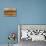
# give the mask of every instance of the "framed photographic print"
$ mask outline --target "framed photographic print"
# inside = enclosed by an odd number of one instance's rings
[[[16,16],[16,8],[4,8],[4,15],[7,16]]]

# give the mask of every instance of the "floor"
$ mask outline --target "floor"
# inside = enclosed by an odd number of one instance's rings
[[[8,46],[8,44],[0,44],[0,46]],[[18,44],[17,44],[14,45],[15,46],[18,46]],[[13,45],[9,45],[12,46]]]
[[[22,40],[21,39],[20,46],[46,46],[46,42],[44,41],[36,41],[32,42],[31,40],[26,41]]]
[[[26,40],[21,40],[19,44],[20,45],[16,44],[13,46],[46,46],[46,42],[44,41],[36,41],[32,42],[31,40],[25,41]],[[9,46],[6,44],[0,44],[0,46]],[[10,46],[11,46],[11,45],[10,44]]]

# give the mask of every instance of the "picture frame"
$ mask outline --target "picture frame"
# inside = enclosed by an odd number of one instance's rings
[[[16,16],[16,8],[4,8],[4,15],[7,16]]]

